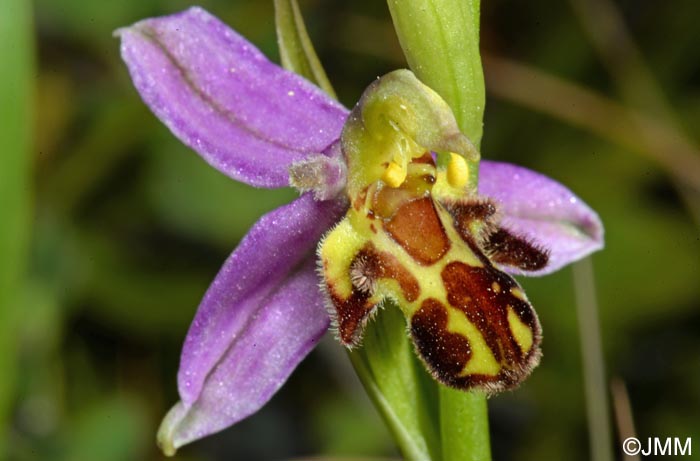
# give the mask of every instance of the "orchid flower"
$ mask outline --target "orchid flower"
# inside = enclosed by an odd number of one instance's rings
[[[180,139],[213,167],[232,178],[257,187],[276,188],[292,185],[302,193],[298,199],[261,217],[224,264],[204,296],[184,342],[178,378],[179,401],[164,418],[158,438],[166,454],[193,440],[223,429],[255,412],[271,398],[334,322],[340,341],[349,346],[360,345],[362,327],[385,298],[395,301],[407,316],[417,352],[438,381],[460,388],[478,387],[494,392],[517,384],[538,361],[540,331],[535,313],[515,281],[508,274],[539,275],[549,273],[602,247],[602,226],[596,214],[567,188],[544,176],[521,167],[489,161],[480,161],[478,191],[475,185],[479,153],[458,129],[446,102],[407,71],[395,71],[372,84],[351,113],[308,81],[271,63],[254,46],[203,9],[192,8],[176,15],[144,20],[119,31],[122,55],[138,92],[157,117]],[[480,347],[447,330],[445,319],[454,314],[437,299],[470,295],[502,304],[498,319],[487,316],[483,328],[510,327],[514,341],[507,344],[496,336]],[[428,302],[417,293],[431,276],[428,267],[440,260],[444,286],[450,269],[451,287]],[[469,279],[475,294],[468,291],[459,279],[472,269],[480,274]],[[475,370],[466,372],[470,354],[481,356]],[[444,255],[469,261],[459,267],[449,265]],[[495,367],[493,377],[483,381],[488,367]],[[435,359],[435,351],[455,347]],[[466,330],[462,337],[476,338]]]

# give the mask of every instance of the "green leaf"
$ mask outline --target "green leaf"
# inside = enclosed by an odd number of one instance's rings
[[[132,396],[127,394],[107,397],[85,406],[69,424],[62,438],[67,442],[65,460],[88,460],[117,461],[131,459],[143,459],[152,441],[145,402],[141,402]]]
[[[337,99],[336,95],[319,60],[309,37],[298,5],[296,0],[275,0],[275,21],[280,55],[283,67],[296,73],[306,78],[317,85],[333,98]]]
[[[30,183],[33,91],[32,83],[35,77],[33,66],[32,19],[31,3],[23,0],[3,0],[0,7],[0,41],[3,45],[3,70],[0,74],[0,219],[2,223],[0,227],[0,315],[0,367],[3,375],[0,385],[0,433],[9,434],[5,427],[14,399],[14,366],[18,330],[16,326],[21,308],[19,300],[21,295],[20,291],[26,267],[30,230]],[[0,454],[4,451],[4,441],[0,439]]]
[[[389,427],[405,459],[413,461],[441,460],[441,447],[439,435],[438,395],[437,384],[427,373],[424,367],[417,359],[407,334],[405,320],[399,308],[391,303],[387,304],[367,326],[361,347],[349,353],[350,358],[366,390]]]
[[[482,136],[485,95],[483,73],[479,51],[479,16],[480,4],[479,0],[388,0],[388,5],[401,45],[411,69],[423,82],[439,93],[452,108],[463,133],[478,147]]]

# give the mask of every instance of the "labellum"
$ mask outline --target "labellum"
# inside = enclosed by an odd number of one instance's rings
[[[359,345],[364,326],[383,304],[397,304],[407,318],[410,334],[418,354],[435,378],[446,385],[461,389],[476,389],[494,393],[517,386],[538,363],[540,356],[541,328],[535,312],[518,283],[499,268],[506,266],[535,271],[548,263],[548,252],[502,228],[497,203],[476,194],[473,170],[478,164],[478,153],[466,137],[460,133],[449,109],[437,94],[422,84],[409,71],[396,71],[380,79],[367,90],[351,115],[342,136],[343,151],[348,168],[347,192],[350,206],[345,218],[325,237],[319,248],[320,263],[325,282],[329,310],[341,342],[350,348]]]

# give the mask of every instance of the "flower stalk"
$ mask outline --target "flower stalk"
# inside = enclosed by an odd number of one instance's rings
[[[479,47],[480,13],[480,0],[459,1],[455,0],[388,0],[388,4],[399,40],[410,67],[422,81],[435,90],[450,105],[460,128],[478,149],[482,137],[485,100],[484,80]],[[438,384],[441,444],[443,461],[473,460],[484,461],[491,459],[486,396],[478,392],[461,392]],[[478,173],[478,161],[475,166],[471,170]]]
[[[316,84],[332,98],[337,99],[335,92],[315,51],[306,29],[300,9],[296,0],[274,0],[276,30],[282,67],[298,74]]]

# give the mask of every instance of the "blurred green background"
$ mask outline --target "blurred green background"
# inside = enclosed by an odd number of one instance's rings
[[[116,2],[2,0],[3,65],[0,69],[2,144],[0,166],[2,277],[0,421],[6,460],[162,460],[153,440],[160,419],[177,398],[175,381],[181,344],[200,297],[230,251],[258,216],[295,196],[294,191],[253,190],[217,173],[181,144],[151,115],[132,87],[111,31],[140,19],[178,11],[192,4],[179,0],[124,0]],[[697,0],[621,0],[523,2],[484,0],[481,34],[488,93],[482,156],[522,164],[564,182],[600,213],[606,228],[606,249],[593,257],[607,374],[625,384],[639,437],[695,437],[695,453],[700,452],[700,227],[700,41]],[[397,456],[388,434],[355,378],[341,347],[327,337],[264,410],[225,432],[181,449],[176,460],[274,460],[309,455]],[[545,338],[543,363],[520,389],[489,401],[494,460],[583,460],[589,458],[581,353],[572,271],[569,267],[549,277],[521,280],[542,320]],[[378,75],[405,65],[384,1],[299,1],[314,43],[342,102],[351,107],[367,84]],[[231,25],[277,62],[272,0],[208,0],[199,3]],[[17,155],[24,132],[31,142],[26,158]],[[29,42],[22,42],[22,11],[27,11]],[[23,88],[34,98],[31,106],[22,105]],[[29,55],[35,66],[17,75]],[[14,110],[11,101],[34,113]],[[624,404],[624,394],[616,393],[615,403]]]

